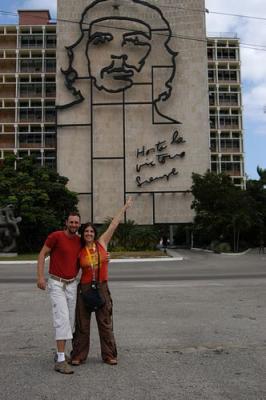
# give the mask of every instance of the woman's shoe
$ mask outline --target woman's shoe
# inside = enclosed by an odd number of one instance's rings
[[[71,365],[75,366],[79,366],[82,362],[81,360],[77,359],[71,359],[71,363],[70,361]]]
[[[117,365],[117,359],[115,358],[108,358],[103,361],[103,362],[109,365]]]

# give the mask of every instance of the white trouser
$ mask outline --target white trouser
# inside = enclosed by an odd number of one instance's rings
[[[52,305],[53,323],[55,330],[55,340],[65,340],[72,339],[73,335],[75,320],[75,313],[77,293],[77,282],[76,280],[71,283],[66,285],[62,282],[57,281],[53,279],[49,278],[48,281],[48,292],[49,292]]]

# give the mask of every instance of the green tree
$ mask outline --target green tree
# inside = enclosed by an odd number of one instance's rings
[[[15,216],[19,216],[23,219],[19,225],[20,233],[18,240],[18,252],[27,252],[38,251],[47,235],[52,231],[61,228],[69,211],[75,210],[78,202],[77,195],[73,192],[69,191],[66,186],[68,179],[60,175],[55,171],[51,169],[38,166],[35,162],[33,158],[27,157],[21,160],[17,160],[13,155],[4,160],[4,162],[0,167],[0,208],[11,203],[14,207]]]
[[[212,241],[229,242],[234,251],[239,251],[240,233],[248,232],[257,216],[254,200],[248,193],[235,186],[232,182],[230,177],[224,174],[216,174],[208,171],[204,175],[196,174],[192,175],[193,184],[192,185],[192,192],[194,196],[194,200],[191,207],[196,211],[195,222],[195,229],[200,232],[206,245]]]
[[[263,169],[258,166],[257,168],[257,172],[259,176],[259,180],[247,180],[247,191],[252,198],[254,202],[254,207],[257,213],[254,222],[251,234],[253,240],[253,244],[258,244],[261,239],[265,241],[266,237],[266,233],[265,229],[266,223],[266,169]]]
[[[154,226],[142,226],[138,225],[132,220],[127,220],[126,222],[120,223],[113,236],[109,244],[109,249],[112,250],[122,249],[125,250],[150,250],[155,249],[159,241],[159,230]],[[99,235],[105,231],[109,225],[113,218],[107,218],[104,224],[100,227],[99,231]]]

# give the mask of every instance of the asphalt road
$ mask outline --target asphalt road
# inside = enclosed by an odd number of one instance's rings
[[[167,281],[171,280],[210,279],[214,280],[219,279],[228,279],[251,278],[266,277],[266,254],[258,254],[258,250],[254,250],[242,255],[237,255],[215,254],[206,252],[185,250],[178,250],[178,252],[172,250],[169,252],[173,255],[183,256],[183,260],[172,261],[161,259],[157,261],[136,262],[134,261],[116,262],[116,260],[112,260],[109,270],[109,277],[110,281]],[[0,264],[0,283],[34,283],[36,280],[36,264]]]
[[[114,327],[119,356],[119,365],[111,367],[101,362],[98,336],[94,317],[90,353],[88,363],[76,368],[73,376],[64,376],[53,371],[53,358],[54,344],[49,299],[46,292],[38,290],[34,284],[35,266],[0,266],[0,315],[1,319],[0,340],[0,366],[1,400],[162,400],[266,400],[265,370],[266,366],[266,255],[260,255],[254,252],[241,256],[228,256],[205,253],[198,253],[181,250],[184,261],[151,263],[112,263],[110,269],[111,277],[110,286],[114,303]],[[9,284],[2,281],[9,278]],[[25,277],[25,283],[20,282]]]

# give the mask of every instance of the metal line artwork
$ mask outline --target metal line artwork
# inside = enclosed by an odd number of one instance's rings
[[[145,157],[145,162],[136,164],[136,170],[139,174],[143,167],[152,167],[152,168],[156,166],[156,159],[159,164],[165,164],[167,160],[173,160],[177,158],[181,159],[185,157],[185,150],[180,153],[170,154],[166,152],[168,145],[167,140],[157,142],[153,147],[146,149],[145,145],[140,148],[137,148],[136,153],[137,160],[140,157]],[[171,176],[177,176],[178,174],[175,167],[170,172],[159,176],[151,177],[148,179],[142,180],[140,176],[136,176],[136,182],[138,187],[139,187],[145,184],[150,184],[155,182],[159,180],[165,179],[168,181]],[[179,131],[175,130],[172,135],[170,146],[178,145],[186,142],[180,134]],[[147,161],[148,157],[152,157],[152,160]]]
[[[0,253],[9,253],[16,250],[16,239],[19,235],[18,223],[21,222],[21,217],[14,217],[14,209],[12,205],[7,205],[6,207],[0,208]]]
[[[74,53],[77,46],[81,44],[84,39],[87,39],[86,46],[86,54],[89,75],[88,77],[99,90],[103,90],[109,93],[117,93],[131,88],[134,84],[133,76],[141,71],[151,51],[151,39],[158,32],[165,32],[164,48],[169,59],[169,66],[161,65],[152,66],[152,74],[154,68],[168,68],[170,73],[160,93],[153,98],[153,104],[158,114],[173,123],[179,123],[179,122],[164,115],[159,111],[158,102],[165,101],[171,96],[172,88],[172,84],[176,70],[175,58],[179,54],[170,48],[169,43],[172,33],[170,26],[159,8],[143,0],[127,0],[121,1],[130,7],[130,12],[138,15],[143,9],[147,12],[153,13],[157,17],[155,21],[160,22],[161,27],[152,26],[138,17],[130,17],[126,15],[109,15],[105,10],[106,3],[114,2],[111,0],[95,0],[83,11],[79,25],[80,27],[81,35],[75,43],[66,47],[68,58],[68,69],[60,69],[65,77],[65,84],[67,89],[72,93],[76,100],[67,104],[57,106],[58,109],[64,109],[84,101],[84,97],[81,92],[74,86],[76,80],[80,79],[77,71],[74,67]],[[96,47],[103,47],[115,40],[114,36],[118,33],[121,34],[121,46],[123,50],[120,55],[110,54],[110,61],[107,65],[102,67],[99,74],[96,73],[100,67],[99,60],[95,67],[89,56],[91,48]],[[131,62],[129,54],[126,52],[132,51],[132,47],[135,52],[141,50],[141,56],[137,65]],[[131,22],[140,27],[140,29],[129,29],[127,25]],[[93,13],[97,13],[102,16],[93,18]],[[114,32],[108,32],[105,30],[113,28]],[[113,10],[117,10],[118,5],[114,5]],[[122,26],[126,22],[126,27]]]
[[[175,165],[178,159],[181,163],[187,153],[182,149],[176,152],[175,147],[186,143],[179,129],[181,122],[167,115],[162,109],[162,105],[171,97],[176,70],[176,59],[179,54],[170,47],[170,41],[172,33],[169,23],[159,8],[145,0],[94,0],[82,12],[79,24],[80,35],[74,43],[65,47],[68,59],[67,69],[61,68],[66,88],[73,96],[75,100],[65,104],[57,105],[57,110],[62,112],[72,107],[76,107],[86,99],[82,89],[78,89],[78,84],[87,80],[90,87],[90,105],[91,119],[89,124],[62,124],[57,127],[89,126],[91,134],[91,192],[91,208],[92,222],[94,217],[93,197],[95,192],[94,171],[96,160],[123,160],[123,173],[124,199],[131,190],[127,190],[126,172],[127,164],[126,160],[127,116],[128,107],[132,106],[145,107],[150,105],[151,125],[172,125],[170,133],[170,140],[164,137],[152,146],[143,144],[136,150],[137,163],[135,167],[137,176],[133,177],[137,191],[132,193],[151,193],[138,190],[155,183],[172,180],[180,174]],[[97,107],[120,106],[122,111],[122,142],[123,153],[122,157],[106,156],[97,156],[93,139],[96,131],[94,113]],[[150,98],[135,100],[125,95],[130,91],[141,87],[146,88]],[[76,59],[76,55],[81,50],[89,76],[79,76],[78,69],[81,61]],[[114,96],[114,101],[105,101],[101,98],[96,96],[97,92],[111,94],[122,94],[122,98]],[[157,64],[153,49],[158,44],[164,53]],[[160,172],[147,178],[144,171],[155,171],[156,167],[160,166]],[[169,162],[173,165],[166,171],[161,168]],[[153,222],[155,222],[155,203],[153,194]],[[158,76],[163,71],[165,78],[158,80]],[[173,191],[169,193],[182,193],[187,191]],[[157,195],[165,191],[156,191]],[[147,20],[141,15],[148,16]]]
[[[152,177],[143,181],[141,181],[141,177],[139,176],[136,177],[137,186],[140,187],[145,184],[149,184],[159,180],[165,179],[168,181],[171,176],[175,176],[178,175],[178,170],[177,172],[176,168],[172,168],[172,169],[168,174],[164,174],[160,176]]]

